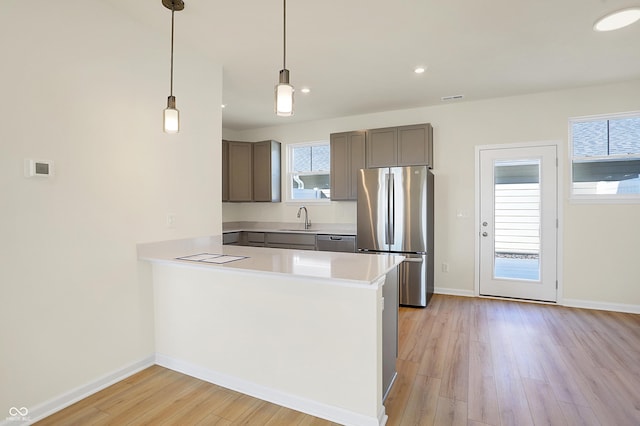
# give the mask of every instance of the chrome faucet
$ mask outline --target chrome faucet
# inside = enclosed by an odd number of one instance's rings
[[[305,221],[304,225],[305,229],[310,229],[311,225],[311,223],[308,218],[308,212],[306,207],[305,206],[301,206],[298,211],[297,214],[297,218],[300,218],[301,212],[303,210],[304,210],[305,216]]]

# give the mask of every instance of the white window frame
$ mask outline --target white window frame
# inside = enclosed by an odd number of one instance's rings
[[[293,150],[296,148],[318,146],[330,146],[330,142],[326,140],[296,143],[287,144],[286,167],[286,175],[284,184],[286,197],[285,202],[292,204],[299,204],[301,203],[308,204],[312,203],[317,204],[325,204],[330,203],[331,199],[329,198],[307,199],[292,199],[292,188],[290,184],[293,173],[292,169],[293,161]],[[302,176],[309,175],[328,174],[330,177],[330,169],[325,172],[319,173],[321,172],[298,172],[297,174]]]
[[[640,118],[640,111],[633,111],[631,112],[604,114],[569,118],[568,125],[568,150],[569,176],[568,188],[569,200],[571,203],[608,204],[640,204],[640,194],[574,194],[573,175],[573,143],[572,124],[578,122],[599,121],[623,118],[630,118],[635,117]],[[584,157],[584,159],[608,161],[630,159],[640,159],[640,155],[608,155],[610,156],[588,157]]]

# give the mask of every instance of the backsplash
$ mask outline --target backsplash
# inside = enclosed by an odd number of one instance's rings
[[[283,203],[222,203],[222,218],[223,222],[251,221],[256,222],[301,222],[305,221],[296,217],[299,207],[303,205],[307,207],[309,218],[313,224],[325,223],[356,224],[356,202],[304,203]]]

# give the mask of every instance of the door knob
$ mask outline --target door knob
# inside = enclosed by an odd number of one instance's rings
[[[488,221],[487,223],[486,221],[482,223],[483,228],[484,227],[488,226]]]
[[[483,232],[482,235],[483,237],[487,237],[488,235],[488,233],[487,232]]]

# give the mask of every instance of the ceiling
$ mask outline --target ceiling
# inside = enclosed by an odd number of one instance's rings
[[[240,130],[344,116],[442,104],[445,96],[464,95],[462,102],[628,80],[640,78],[640,22],[619,31],[596,33],[591,29],[595,20],[612,11],[631,6],[640,6],[640,0],[549,0],[527,1],[501,0],[322,0],[290,0],[287,4],[287,67],[291,73],[291,84],[296,88],[294,117],[277,117],[274,112],[274,87],[283,64],[282,0],[185,0],[185,10],[176,14],[176,35],[223,65],[223,128]],[[166,36],[170,25],[170,14],[158,0],[103,0]],[[180,66],[176,50],[175,94],[179,98],[179,80],[186,77]],[[417,75],[412,70],[419,65],[427,67],[425,74]],[[310,87],[311,94],[300,93],[301,87]]]

